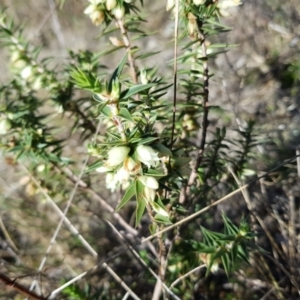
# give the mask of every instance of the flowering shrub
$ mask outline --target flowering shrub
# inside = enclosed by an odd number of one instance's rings
[[[209,122],[210,111],[223,108],[210,105],[209,82],[213,76],[211,63],[221,53],[228,50],[229,45],[217,43],[216,35],[228,30],[220,17],[230,17],[230,9],[243,4],[238,0],[166,0],[166,8],[174,22],[174,43],[173,76],[162,76],[154,59],[150,60],[151,68],[141,59],[158,54],[141,49],[144,53],[140,55],[134,41],[149,36],[139,28],[144,21],[142,14],[143,1],[125,0],[85,0],[84,13],[103,35],[108,35],[113,48],[99,54],[88,51],[74,52],[69,50],[69,57],[62,69],[51,69],[46,61],[38,58],[38,50],[24,40],[22,33],[6,15],[5,11],[1,13],[0,24],[1,39],[9,49],[12,80],[1,88],[0,126],[1,148],[4,153],[12,155],[15,160],[29,165],[33,173],[43,177],[40,188],[46,188],[54,197],[60,188],[64,189],[63,195],[69,191],[63,183],[67,179],[97,199],[104,209],[113,215],[119,227],[138,238],[143,228],[142,218],[146,220],[149,237],[141,241],[146,245],[138,255],[132,247],[133,252],[152,275],[141,279],[147,288],[147,292],[139,291],[146,300],[148,290],[155,299],[193,299],[195,285],[184,274],[196,273],[202,266],[206,270],[205,274],[197,273],[195,281],[223,269],[228,277],[244,263],[249,263],[249,251],[257,250],[252,241],[254,235],[244,217],[237,226],[223,213],[224,232],[220,233],[203,218],[196,220],[200,215],[216,205],[217,186],[221,181],[228,189],[235,190],[236,184],[227,175],[229,167],[239,179],[255,175],[255,171],[249,168],[248,162],[253,157],[252,148],[257,145],[254,133],[254,122],[250,121],[238,131],[239,139],[232,141],[226,140],[226,128],[213,128]],[[71,133],[79,133],[81,142],[90,158],[78,177],[78,162],[67,149],[69,138],[63,139],[59,137],[49,115],[69,119],[65,122]],[[105,55],[118,50],[122,57],[112,73],[101,66]],[[62,219],[95,258],[98,254],[66,219],[73,195],[64,212],[59,211]],[[100,198],[100,182],[104,174],[106,188],[118,198],[118,204]],[[71,281],[49,292],[49,299],[53,299],[64,290],[67,295],[76,294],[70,287]],[[135,223],[121,216],[128,204],[134,205]],[[130,289],[123,281],[122,286],[133,299],[139,299],[133,291],[137,284],[129,281]],[[106,263],[102,264],[112,276],[116,276]],[[120,298],[120,289],[111,293],[116,297]],[[105,294],[101,287],[92,287]],[[111,32],[118,32],[119,37],[112,36]],[[41,92],[47,95],[45,100],[40,96]],[[27,292],[29,296],[36,283]],[[141,258],[144,250],[146,259]]]

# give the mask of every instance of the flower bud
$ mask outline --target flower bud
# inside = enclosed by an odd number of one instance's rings
[[[193,0],[194,5],[196,5],[196,6],[204,4],[206,1],[207,0]]]
[[[153,202],[155,200],[156,192],[154,189],[146,187],[144,187],[144,196],[145,200],[149,203]]]
[[[108,173],[106,176],[106,187],[112,191],[112,192],[115,191],[118,185],[118,180],[116,175],[112,173]]]
[[[0,135],[4,135],[8,133],[8,132],[11,128],[12,127],[11,122],[7,119],[1,119],[0,122]]]
[[[99,11],[94,11],[94,12],[90,14],[90,19],[91,17],[92,23],[96,26],[98,26],[103,23],[105,19],[105,15],[103,11],[101,11],[97,10]]]
[[[115,0],[107,0],[106,3],[106,9],[110,11],[111,10],[115,8],[117,4],[117,1]]]
[[[130,175],[128,171],[123,167],[122,167],[117,171],[116,175],[118,182],[119,182],[123,184],[128,182],[130,178]]]
[[[112,11],[112,12],[116,19],[120,20],[124,17],[125,13],[125,10],[123,6],[119,6],[115,7]]]
[[[149,168],[156,165],[156,161],[159,161],[158,154],[152,147],[143,145],[138,145],[136,149],[137,159],[143,163]]]
[[[33,72],[33,71],[31,66],[29,66],[25,67],[20,73],[20,76],[25,80],[29,79],[32,76]]]
[[[116,80],[113,80],[112,84],[112,88],[111,95],[112,100],[118,100],[120,95],[120,90],[121,88],[120,83],[118,79],[114,79]]]
[[[127,157],[124,162],[124,165],[123,165],[126,171],[127,170],[131,175],[135,175],[139,173],[141,169],[141,163],[139,161],[137,162],[130,157]]]
[[[158,189],[159,185],[158,181],[153,177],[149,176],[140,176],[139,179],[144,186],[149,188],[152,189]]]
[[[197,21],[196,23],[197,18],[196,17],[193,13],[189,12],[188,15],[188,32],[191,37],[194,37],[198,30],[197,25]]]
[[[167,3],[166,10],[168,11],[174,7],[175,3],[175,1],[173,0],[168,0]]]
[[[140,75],[140,79],[142,84],[148,84],[148,79],[146,70],[142,69],[144,70],[141,70]]]
[[[108,159],[106,162],[105,166],[109,166],[108,167],[112,166],[116,166],[122,163],[123,163],[127,156],[130,151],[130,148],[126,146],[115,146],[117,147],[113,147],[108,153]]]

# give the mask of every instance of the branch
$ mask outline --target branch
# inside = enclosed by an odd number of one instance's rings
[[[26,287],[16,282],[17,279],[10,279],[9,277],[2,273],[0,273],[0,279],[6,286],[11,287],[11,288],[16,290],[22,294],[26,296],[30,299],[41,300],[45,300],[48,299],[44,297],[39,295],[32,291],[31,291]]]
[[[132,52],[130,41],[129,39],[127,30],[124,24],[123,20],[116,20],[117,26],[120,30],[122,35],[123,41],[127,50],[128,55],[128,59],[131,73],[131,75],[135,84],[138,83],[136,70],[135,61],[133,57]]]

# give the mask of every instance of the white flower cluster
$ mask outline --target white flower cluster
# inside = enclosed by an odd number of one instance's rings
[[[105,21],[105,10],[112,13],[113,16],[117,19],[121,19],[124,17],[125,13],[125,9],[123,5],[118,4],[117,0],[88,0],[90,4],[87,7],[84,11],[84,13],[88,15],[91,19],[93,23],[93,24],[97,26],[101,24]],[[133,2],[132,1],[132,0],[124,0],[124,2],[129,3]]]
[[[156,192],[159,187],[158,181],[153,176],[147,176],[142,174],[142,163],[149,168],[156,167],[160,160],[157,153],[152,147],[145,145],[138,145],[134,150],[134,154],[130,156],[131,148],[127,146],[116,146],[109,150],[107,154],[107,159],[104,165],[95,170],[101,173],[107,173],[106,178],[106,186],[113,191],[120,185],[125,189],[130,185],[130,180],[133,179],[139,180],[143,185],[143,197],[147,204],[151,205],[154,211],[164,216],[168,216],[168,214],[164,209],[154,202],[156,196]]]
[[[131,149],[127,146],[117,146],[108,151],[107,157],[108,157],[104,165],[96,170],[101,173],[107,173],[106,181],[107,187],[113,191],[121,184],[125,189],[128,185],[131,177],[134,177],[142,172],[142,163],[149,168],[152,166],[155,167],[157,162],[159,161],[158,154],[152,147],[143,145],[138,145],[135,150],[135,159],[128,155]],[[157,180],[153,178],[155,181]]]

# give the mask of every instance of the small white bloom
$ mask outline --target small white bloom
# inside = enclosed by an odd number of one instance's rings
[[[119,6],[115,7],[112,11],[112,12],[116,19],[120,20],[124,17],[125,13],[125,10],[123,6]]]
[[[136,149],[137,157],[137,159],[143,163],[149,168],[151,167],[149,166],[155,166],[157,161],[159,161],[158,154],[152,147],[143,145],[138,145]]]
[[[201,5],[205,3],[207,1],[205,0],[193,0],[193,3],[198,6],[199,5]]]
[[[142,69],[140,73],[140,79],[142,84],[147,84],[149,81],[148,76],[147,78],[147,73],[145,69]]]
[[[173,0],[168,0],[167,3],[166,10],[168,11],[174,7],[175,5],[175,1]]]
[[[221,0],[223,1],[219,1],[217,5],[220,10],[221,15],[225,17],[229,16],[230,15],[227,11],[228,8],[237,6],[242,4],[241,0]]]
[[[91,17],[92,23],[96,26],[98,26],[103,23],[105,19],[105,15],[104,15],[103,11],[101,11],[97,10],[99,11],[94,11],[94,12],[90,14],[90,19]]]
[[[118,186],[118,179],[116,175],[117,174],[109,173],[106,176],[106,187],[112,191],[112,192],[115,191]]]
[[[38,166],[37,169],[38,172],[43,172],[45,170],[46,166],[43,164],[42,164]]]
[[[8,133],[8,131],[11,129],[12,125],[11,127],[11,122],[7,119],[1,119],[0,122],[0,135],[4,135]]]
[[[109,9],[109,11],[115,8],[117,4],[117,1],[115,0],[107,0],[106,3],[106,7],[108,11]]]
[[[109,167],[114,166],[116,166],[122,163],[123,163],[127,156],[130,151],[130,148],[126,146],[117,146],[108,151],[108,159],[105,165]]]
[[[139,179],[144,186],[149,188],[152,189],[158,189],[159,185],[158,181],[153,177],[149,176],[140,176]]]
[[[130,178],[130,173],[127,171],[126,171],[124,167],[122,167],[117,171],[116,175],[115,175],[118,181],[118,182],[123,184],[128,182]]]
[[[154,189],[150,188],[149,188],[145,186],[144,189],[144,194],[145,200],[149,203],[150,201],[150,203],[154,201],[155,200],[156,192]]]
[[[123,166],[131,175],[135,175],[139,173],[141,169],[141,163],[139,161],[137,162],[130,157],[127,157],[124,162]]]
[[[30,76],[31,77],[33,72],[32,71],[32,67],[30,66],[25,67],[21,72],[20,75],[23,79],[27,80]]]

